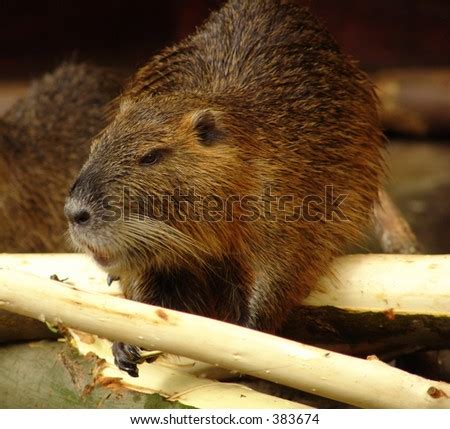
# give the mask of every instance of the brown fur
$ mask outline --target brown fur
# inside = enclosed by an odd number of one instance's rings
[[[383,138],[379,127],[375,95],[366,75],[341,52],[328,32],[303,8],[273,0],[232,0],[210,18],[194,35],[150,60],[135,76],[120,99],[120,112],[93,144],[91,155],[74,186],[66,207],[69,217],[81,209],[88,211],[91,217],[85,225],[71,224],[71,233],[77,245],[95,257],[112,276],[119,276],[127,298],[213,317],[270,332],[277,331],[294,305],[308,295],[319,277],[327,271],[332,258],[343,252],[348,244],[356,242],[369,222],[383,174]],[[102,218],[105,208],[111,209],[109,197],[120,199],[125,186],[137,196],[173,194],[175,188],[186,192],[193,188],[199,196],[261,196],[268,186],[276,197],[293,195],[297,204],[307,195],[324,197],[325,186],[334,186],[334,195],[348,195],[341,207],[348,220],[284,222],[260,218],[249,223],[235,216],[245,212],[238,208],[231,222],[181,221],[175,216],[182,210],[172,201],[172,213],[165,222],[149,217],[133,222],[128,216],[111,223]],[[158,159],[151,165],[142,165],[143,157],[156,148],[160,150]],[[137,208],[125,193],[126,214],[136,214]],[[267,211],[260,200],[255,204],[261,213]],[[195,213],[191,200],[187,207]],[[281,214],[272,208],[271,215]]]
[[[70,184],[88,156],[90,139],[98,133],[106,124],[105,106],[120,92],[119,80],[113,73],[99,68],[82,64],[65,64],[32,84],[26,96],[13,105],[0,121],[0,252],[50,252],[67,251],[70,247],[66,237],[66,223],[63,212],[64,201]]]

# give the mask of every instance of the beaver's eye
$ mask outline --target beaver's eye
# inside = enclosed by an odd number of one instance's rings
[[[140,158],[139,163],[139,164],[144,165],[153,165],[159,162],[163,157],[167,151],[164,149],[154,149],[149,152]]]

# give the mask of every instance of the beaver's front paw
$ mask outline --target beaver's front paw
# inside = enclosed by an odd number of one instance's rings
[[[137,366],[137,364],[142,362],[140,348],[136,346],[120,342],[114,342],[112,348],[114,359],[115,365],[121,370],[127,372],[130,376],[135,377],[139,377],[139,372]]]

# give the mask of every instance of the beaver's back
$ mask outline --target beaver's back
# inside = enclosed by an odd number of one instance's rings
[[[63,212],[64,199],[69,185],[89,153],[89,140],[106,125],[106,108],[108,103],[119,94],[120,86],[118,77],[113,73],[100,68],[83,64],[73,64],[69,63],[61,66],[52,73],[33,83],[26,96],[14,104],[0,120],[0,187],[1,193],[0,216],[0,251],[9,252],[31,252],[62,251],[70,248],[65,237],[65,222]]]
[[[294,99],[301,95],[309,97],[314,94],[316,78],[329,74],[331,70],[340,73],[336,68],[336,61],[340,56],[339,49],[333,39],[311,15],[307,8],[299,8],[293,5],[277,5],[275,0],[234,0],[229,2],[219,11],[213,13],[205,24],[191,37],[171,48],[166,49],[139,70],[129,86],[129,95],[142,96],[143,92],[158,94],[173,91],[200,93],[207,95],[241,95],[251,99],[260,98],[261,94],[276,100],[281,96]],[[301,82],[298,76],[303,76]]]
[[[374,200],[383,174],[382,150],[384,145],[377,114],[377,102],[372,85],[365,74],[341,51],[327,30],[304,8],[274,0],[231,0],[219,11],[212,14],[208,20],[195,34],[179,44],[162,52],[141,69],[130,83],[125,96],[135,100],[175,95],[174,100],[181,94],[204,99],[206,105],[225,113],[235,124],[234,131],[242,142],[242,150],[251,152],[251,158],[258,158],[259,170],[252,173],[261,176],[262,186],[269,185],[278,194],[323,195],[326,186],[333,185],[334,195],[347,194],[349,222],[336,228],[340,242],[355,240],[360,235],[358,231],[367,222],[368,212]]]

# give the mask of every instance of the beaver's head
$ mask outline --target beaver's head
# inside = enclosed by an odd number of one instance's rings
[[[242,149],[241,139],[233,128],[233,118],[216,107],[206,105],[205,101],[181,96],[172,98],[155,96],[150,100],[122,101],[120,110],[110,125],[93,141],[90,156],[73,185],[66,203],[65,212],[69,220],[71,237],[78,248],[88,253],[111,274],[118,275],[125,270],[135,270],[150,264],[168,266],[172,263],[186,262],[196,264],[210,257],[218,257],[240,241],[242,225],[229,210],[240,210],[228,201],[230,196],[250,193],[253,181],[248,157]]]

